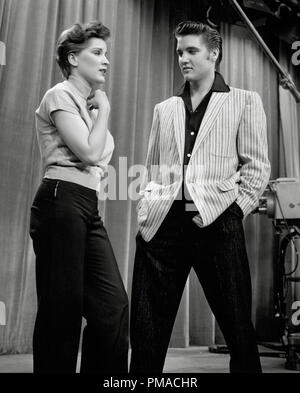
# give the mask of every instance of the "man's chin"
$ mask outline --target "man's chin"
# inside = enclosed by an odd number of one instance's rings
[[[183,76],[184,80],[187,81],[192,81],[196,79],[195,76],[195,74],[191,72],[187,73],[184,73]]]
[[[188,75],[184,75],[184,81],[186,82],[190,82],[194,80],[194,78],[193,77]]]

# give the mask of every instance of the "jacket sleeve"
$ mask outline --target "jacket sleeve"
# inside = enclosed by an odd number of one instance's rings
[[[140,194],[143,195],[146,190],[151,184],[155,183],[159,183],[160,175],[159,165],[160,163],[160,125],[158,109],[158,104],[154,108],[153,118],[148,145],[148,149],[146,158],[145,169],[146,169],[143,178],[140,190]]]
[[[241,178],[239,189],[239,193],[236,201],[246,217],[258,204],[259,198],[267,185],[270,174],[270,163],[268,157],[266,118],[261,99],[257,92],[248,92],[248,96],[246,99],[245,109],[240,122],[237,139],[237,146],[239,158],[241,166],[240,170]]]

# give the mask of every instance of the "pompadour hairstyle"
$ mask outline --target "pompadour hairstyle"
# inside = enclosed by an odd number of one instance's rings
[[[197,21],[183,21],[176,26],[174,33],[175,37],[189,35],[201,35],[206,43],[208,50],[219,49],[219,53],[218,58],[216,64],[220,64],[222,57],[222,38],[219,32],[208,25]]]
[[[110,30],[99,21],[93,21],[85,24],[76,23],[66,30],[62,32],[57,41],[56,50],[56,60],[64,76],[68,79],[71,72],[71,66],[68,59],[68,55],[71,53],[77,53],[86,48],[87,46],[87,41],[91,38],[98,38],[106,40],[110,37]]]

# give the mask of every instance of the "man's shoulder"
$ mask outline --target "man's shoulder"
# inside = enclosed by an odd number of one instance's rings
[[[246,97],[257,96],[259,95],[256,91],[252,90],[238,88],[230,86],[230,93],[235,97]]]
[[[180,97],[176,96],[172,96],[167,99],[156,104],[156,106],[159,110],[162,109],[172,108],[177,103],[181,100],[183,100]]]

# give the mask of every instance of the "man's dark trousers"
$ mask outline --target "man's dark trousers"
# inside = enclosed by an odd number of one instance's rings
[[[235,373],[240,372],[257,373],[261,372],[261,367],[254,329],[251,319],[252,288],[242,221],[242,212],[235,202],[209,226],[202,228],[198,227],[192,220],[194,213],[185,211],[180,201],[175,201],[155,236],[148,242],[144,241],[139,232],[136,239],[136,251],[133,280],[131,308],[131,345],[132,349],[130,373],[162,373],[173,326],[186,281],[191,268],[193,267],[203,288],[205,295],[221,329],[230,353],[230,372]]]

